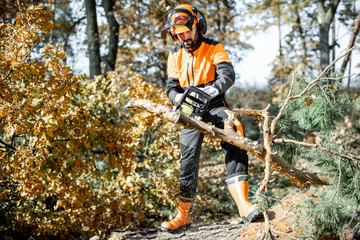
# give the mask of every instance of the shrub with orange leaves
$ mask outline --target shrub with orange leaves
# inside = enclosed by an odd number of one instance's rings
[[[164,104],[170,104],[164,92],[144,80],[141,76],[123,69],[111,73],[107,79],[103,78],[88,79],[83,76],[74,76],[69,66],[63,64],[62,60],[67,55],[60,46],[45,45],[37,52],[36,47],[43,39],[43,35],[52,28],[51,15],[40,6],[27,8],[21,7],[15,24],[0,24],[0,87],[0,215],[2,219],[0,233],[9,239],[13,237],[45,239],[50,236],[71,239],[88,238],[95,235],[104,236],[114,228],[147,225],[159,217],[157,210],[166,205],[172,205],[177,193],[172,190],[177,184],[178,163],[170,160],[179,158],[180,152],[177,142],[178,134],[175,126],[145,112],[129,112],[124,108],[129,98],[143,98]]]

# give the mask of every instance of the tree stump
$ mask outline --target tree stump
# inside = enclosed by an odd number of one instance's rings
[[[307,198],[313,201],[319,201],[319,199],[308,192],[304,194],[299,192],[295,192],[290,194],[274,206],[267,211],[268,215],[269,223],[270,230],[274,239],[297,239],[306,237],[306,233],[308,228],[307,221],[308,223],[308,217],[300,208],[296,207]],[[266,233],[266,226],[265,219],[261,218],[255,222],[249,224],[241,230],[237,239],[255,240],[262,239]]]

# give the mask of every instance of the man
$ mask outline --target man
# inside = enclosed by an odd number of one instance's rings
[[[233,67],[227,53],[221,43],[204,37],[207,29],[207,24],[204,15],[194,7],[183,3],[167,13],[164,26],[161,34],[163,38],[168,31],[175,42],[179,40],[180,44],[169,52],[167,69],[168,79],[166,90],[173,105],[179,102],[185,90],[190,86],[195,86],[211,96],[210,106],[202,116],[203,122],[210,122],[218,128],[224,128],[224,120],[228,117],[226,112],[229,111],[225,98],[225,92],[233,85],[235,78]],[[181,150],[182,156],[180,174],[180,196],[177,216],[172,221],[162,223],[161,229],[169,232],[190,226],[191,222],[189,214],[196,194],[201,147],[204,135],[195,129],[182,129],[181,134]],[[225,162],[228,174],[226,181],[228,188],[238,207],[239,212],[244,221],[249,222],[259,216],[260,212],[257,206],[250,204],[248,197],[249,188],[248,179],[248,159],[247,152],[226,142],[221,143],[225,156]],[[240,122],[237,126],[237,131],[243,135],[242,127]]]

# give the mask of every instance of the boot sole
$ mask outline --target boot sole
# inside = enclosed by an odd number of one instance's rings
[[[179,232],[187,229],[190,228],[191,224],[185,224],[187,225],[182,225],[182,226],[176,229],[169,229],[165,227],[161,226],[161,231],[172,233],[177,233]]]
[[[253,222],[261,217],[263,216],[261,215],[263,215],[261,210],[259,208],[257,209],[256,209],[250,213],[247,217],[242,217],[242,220],[246,223]]]

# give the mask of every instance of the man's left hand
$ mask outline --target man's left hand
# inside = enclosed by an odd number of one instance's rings
[[[212,98],[216,97],[219,93],[219,90],[217,88],[210,86],[206,86],[203,88],[198,88],[201,90],[211,96],[211,98]]]

